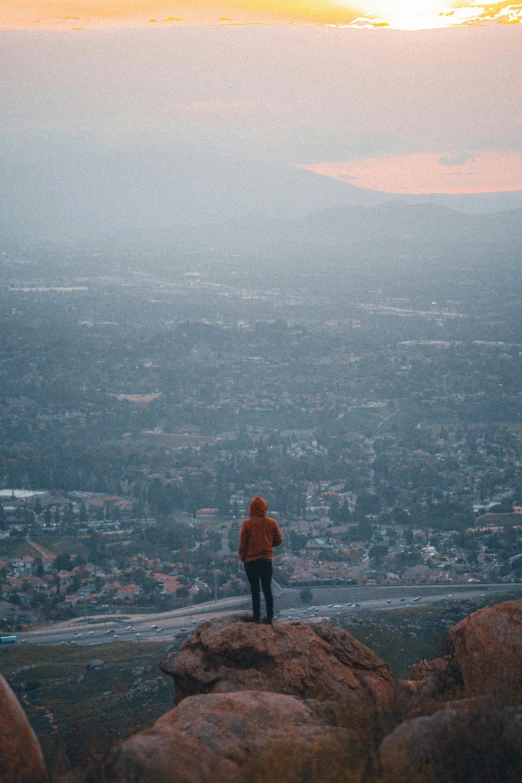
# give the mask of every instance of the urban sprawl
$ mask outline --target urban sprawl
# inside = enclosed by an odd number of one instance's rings
[[[514,310],[509,298],[478,307],[474,286],[429,295],[360,286],[335,302],[306,283],[251,288],[230,268],[223,278],[187,267],[167,279],[122,267],[116,258],[108,275],[91,268],[82,278],[63,265],[43,278],[34,255],[4,251],[0,300],[3,341],[0,351],[0,618],[2,630],[79,615],[125,611],[156,612],[249,592],[237,549],[239,529],[253,495],[264,495],[285,539],[274,559],[276,581],[282,585],[312,590],[319,585],[421,585],[519,582],[522,578],[522,424],[519,383],[522,376],[522,345],[515,342]]]

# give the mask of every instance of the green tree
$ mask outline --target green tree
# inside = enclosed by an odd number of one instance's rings
[[[382,544],[376,545],[370,548],[368,553],[370,558],[374,560],[379,564],[382,559],[388,552],[388,546]]]
[[[359,519],[368,515],[378,515],[381,509],[381,502],[378,496],[370,493],[363,493],[357,498],[355,510],[355,514]]]
[[[301,602],[305,604],[311,604],[313,600],[313,594],[310,588],[306,587],[301,590],[299,594]]]
[[[409,523],[411,519],[409,514],[404,510],[399,508],[395,508],[393,512],[393,517],[395,524],[400,525],[404,525]]]
[[[44,570],[43,566],[42,561],[40,558],[36,558],[35,563],[35,568],[36,576],[40,578],[44,578]]]
[[[298,533],[294,531],[290,531],[290,536],[289,534],[290,541],[290,545],[293,551],[296,552],[306,547],[307,542],[308,540],[306,535]]]
[[[67,553],[61,553],[53,560],[53,569],[58,571],[63,570],[71,571],[74,565],[69,554]]]

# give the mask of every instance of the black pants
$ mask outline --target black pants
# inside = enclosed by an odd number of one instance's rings
[[[263,558],[244,563],[245,570],[250,586],[252,596],[253,614],[255,618],[260,618],[260,584],[265,598],[267,618],[272,620],[274,611],[273,606],[273,598],[271,586],[272,576],[272,561],[266,558]]]

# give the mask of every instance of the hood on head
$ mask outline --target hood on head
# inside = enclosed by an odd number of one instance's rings
[[[256,516],[265,516],[268,509],[268,504],[261,496],[257,496],[252,499],[249,509],[249,514],[251,517]]]

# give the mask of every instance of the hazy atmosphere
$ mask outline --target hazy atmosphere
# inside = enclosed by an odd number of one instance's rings
[[[2,0],[0,13],[0,783],[504,783],[522,781],[522,4],[440,0],[134,0]]]
[[[476,204],[518,206],[522,176],[521,26],[494,26],[419,31],[363,30],[282,26],[270,27],[218,27],[190,26],[179,29],[109,30],[78,33],[13,31],[0,34],[1,149],[0,220],[6,231],[68,235],[75,231],[86,232],[246,219],[291,218],[337,204],[375,203],[368,190],[405,194],[519,192],[511,198],[459,200],[458,204],[472,210]]]

